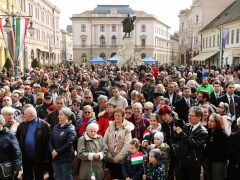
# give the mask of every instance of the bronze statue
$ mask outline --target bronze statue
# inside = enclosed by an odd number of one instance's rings
[[[125,32],[125,36],[124,34],[123,39],[127,36],[128,33],[128,38],[130,38],[130,32],[134,30],[134,27],[133,22],[135,21],[136,17],[137,16],[130,17],[130,14],[128,14],[128,18],[127,16],[122,22],[123,26],[123,32]]]

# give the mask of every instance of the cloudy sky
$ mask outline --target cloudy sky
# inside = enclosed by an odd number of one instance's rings
[[[53,4],[57,6],[61,11],[60,22],[60,28],[62,29],[66,29],[66,25],[71,23],[70,19],[68,18],[72,16],[72,14],[77,14],[81,13],[86,10],[90,10],[94,9],[97,5],[110,4],[130,5],[130,7],[134,10],[142,10],[149,14],[155,14],[158,18],[159,20],[168,25],[171,27],[171,32],[177,31],[179,26],[178,19],[178,15],[180,10],[188,8],[191,6],[192,0],[50,0]]]

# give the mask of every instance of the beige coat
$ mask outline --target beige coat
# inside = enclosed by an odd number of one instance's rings
[[[107,145],[108,149],[108,158],[113,157],[115,163],[122,163],[123,160],[129,149],[129,144],[132,138],[131,133],[131,132],[134,128],[134,125],[130,122],[126,120],[124,120],[121,127],[115,132],[115,121],[109,122],[109,126],[105,134],[104,139],[104,143]]]

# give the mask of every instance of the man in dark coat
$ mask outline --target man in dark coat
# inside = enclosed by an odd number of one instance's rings
[[[200,176],[201,166],[203,162],[204,143],[205,144],[206,143],[208,136],[208,132],[206,128],[201,124],[201,119],[203,115],[202,111],[200,107],[193,106],[189,111],[189,121],[190,123],[185,125],[183,128],[177,127],[173,130],[179,135],[180,140],[179,145],[177,156],[177,160],[178,166],[176,172],[176,179],[179,180],[200,180]]]
[[[218,99],[224,94],[221,92],[221,82],[219,81],[214,81],[213,83],[213,87],[214,91],[211,93],[210,94],[209,102],[215,106],[216,107],[218,107],[219,103]]]
[[[174,83],[169,83],[167,88],[167,92],[165,93],[164,97],[169,99],[170,106],[176,107],[175,106],[176,102],[181,99],[181,96],[175,93],[175,87]]]
[[[48,111],[47,111],[49,107],[53,104],[52,101],[52,96],[49,92],[45,92],[47,93],[44,93],[44,98],[43,102],[44,100],[43,104],[40,105],[36,108],[37,112],[39,118],[44,119],[47,117],[48,113]]]
[[[26,180],[40,180],[44,179],[44,162],[49,160],[48,141],[50,134],[50,128],[48,124],[44,121],[38,118],[37,117],[37,113],[35,108],[33,107],[29,107],[25,109],[24,114],[24,121],[18,127],[16,134],[16,136],[19,142],[23,157],[23,179]]]
[[[233,127],[236,123],[236,121],[240,114],[240,97],[234,94],[234,83],[230,81],[228,81],[225,86],[226,94],[220,97],[219,99],[219,103],[222,102],[227,103],[229,105],[232,121],[233,121],[232,125]]]

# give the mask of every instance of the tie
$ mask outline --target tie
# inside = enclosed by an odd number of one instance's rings
[[[218,94],[215,95],[217,100],[219,98],[219,94]]]
[[[194,125],[190,125],[189,132],[190,134],[192,132],[193,126]]]
[[[235,108],[234,103],[231,95],[230,100],[230,112],[233,117],[235,114]]]
[[[189,108],[191,107],[190,102],[190,100],[188,98],[186,101]]]

